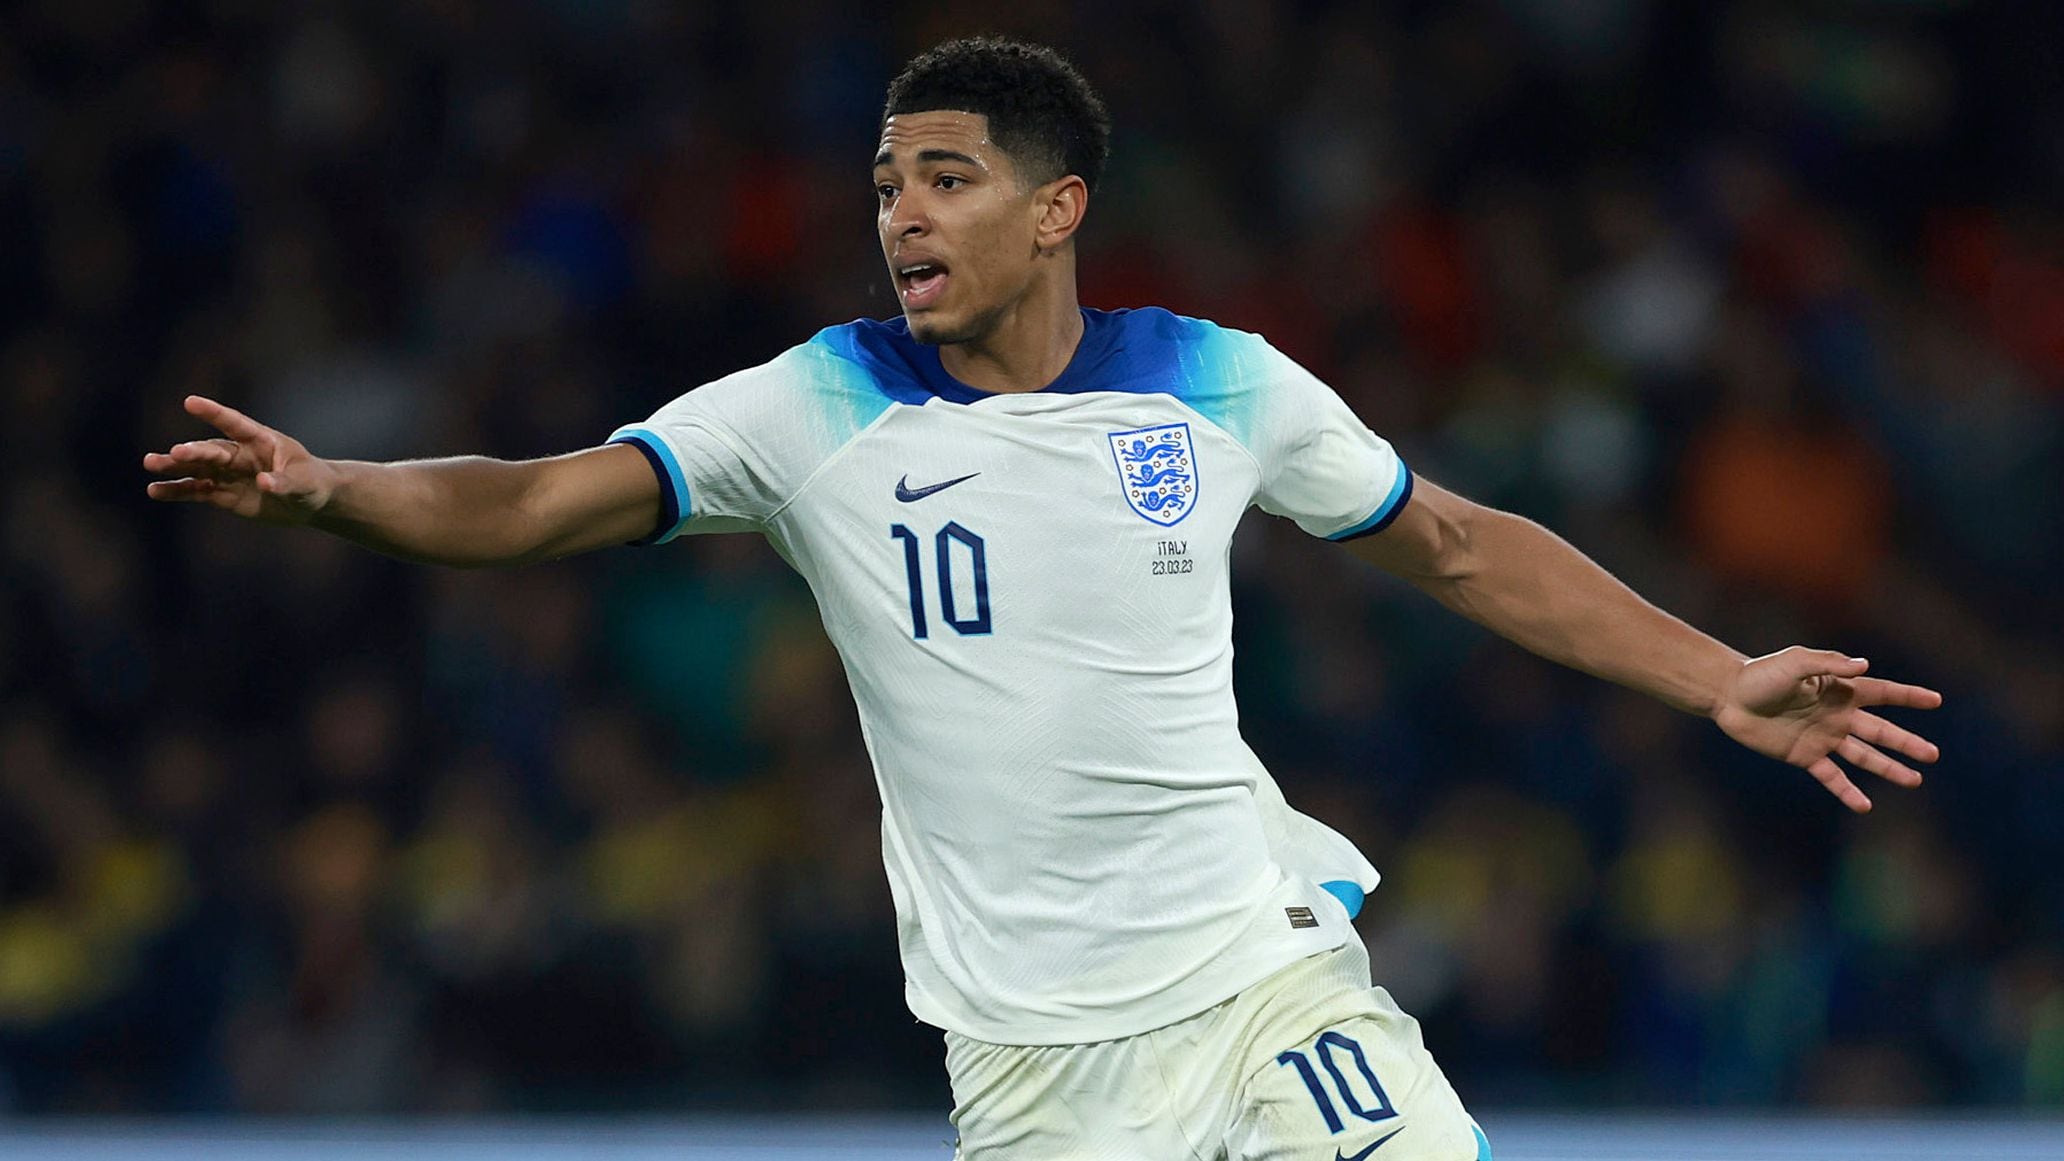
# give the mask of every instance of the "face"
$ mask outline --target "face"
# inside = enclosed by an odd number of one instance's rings
[[[1039,189],[1022,189],[1010,159],[989,138],[986,116],[953,111],[928,111],[891,116],[884,127],[873,173],[878,201],[878,232],[891,277],[914,339],[933,344],[970,342],[986,336],[1032,285],[1040,253],[1042,208]]]

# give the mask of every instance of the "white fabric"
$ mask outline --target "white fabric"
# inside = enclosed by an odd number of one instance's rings
[[[1372,890],[1377,873],[1346,838],[1292,810],[1239,734],[1233,695],[1227,548],[1240,515],[1255,502],[1321,536],[1357,529],[1401,501],[1405,467],[1323,384],[1257,338],[1157,311],[1098,316],[1060,389],[956,402],[926,394],[937,357],[871,322],[833,329],[768,364],[690,392],[618,435],[675,461],[681,518],[661,534],[759,528],[810,583],[851,682],[884,807],[882,833],[912,1011],[925,1021],[980,1040],[1010,1044],[1080,1043],[1131,1035],[1197,1014],[1293,961],[1350,939],[1347,911],[1316,883],[1339,878]],[[1165,526],[1129,499],[1112,434],[1145,431],[1186,451],[1186,510]],[[897,494],[967,478],[911,500]]]
[[[1358,939],[1340,947],[1293,963],[1225,1003],[1177,1023],[1117,1041],[1085,1045],[1003,1046],[947,1033],[947,1065],[955,1097],[956,1161],[1321,1161],[1338,1156],[1381,1161],[1477,1161],[1482,1156],[1476,1126],[1425,1046],[1417,1022],[1370,982],[1368,957]]]

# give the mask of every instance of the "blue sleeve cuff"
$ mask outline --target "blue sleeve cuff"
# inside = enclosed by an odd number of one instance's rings
[[[1389,526],[1402,511],[1409,500],[1413,489],[1413,477],[1408,467],[1400,461],[1397,479],[1386,497],[1368,517],[1347,529],[1326,537],[1328,541],[1343,542],[1380,532]]]
[[[619,430],[606,442],[633,446],[644,456],[660,482],[662,512],[657,525],[652,534],[629,543],[639,546],[664,543],[678,535],[692,511],[688,486],[678,461],[671,449],[657,434],[645,429],[632,427]]]

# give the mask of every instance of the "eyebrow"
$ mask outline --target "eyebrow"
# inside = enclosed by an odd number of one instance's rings
[[[919,151],[915,160],[919,163],[959,163],[980,169],[985,167],[977,158],[958,151],[934,148]],[[874,168],[881,168],[893,164],[892,152],[888,149],[883,149],[873,161]]]

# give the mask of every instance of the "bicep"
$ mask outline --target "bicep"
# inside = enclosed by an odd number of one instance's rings
[[[1423,477],[1417,477],[1410,497],[1390,525],[1379,532],[1346,542],[1351,551],[1378,567],[1415,583],[1460,577],[1474,570],[1472,530],[1491,510],[1437,485]]]
[[[536,523],[539,558],[557,558],[634,541],[652,535],[661,517],[663,502],[659,481],[646,457],[634,447],[617,443],[532,462],[534,476],[525,490],[524,507],[528,518]]]

